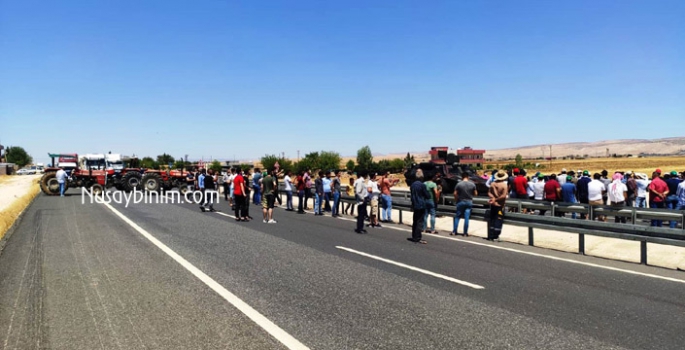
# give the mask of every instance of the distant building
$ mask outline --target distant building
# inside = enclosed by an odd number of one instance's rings
[[[457,154],[460,164],[467,164],[472,165],[476,167],[481,167],[483,166],[485,150],[475,150],[468,146],[457,150]]]

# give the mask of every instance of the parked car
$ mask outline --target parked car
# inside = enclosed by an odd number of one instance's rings
[[[30,174],[30,171],[31,170],[23,168],[25,169],[19,169],[16,173],[16,175],[26,175]]]

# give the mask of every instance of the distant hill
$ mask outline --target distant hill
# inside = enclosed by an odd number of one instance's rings
[[[561,157],[574,155],[596,157],[600,157],[613,154],[624,155],[633,154],[631,155],[648,154],[669,155],[682,154],[685,150],[685,137],[675,137],[671,138],[666,138],[649,140],[641,139],[608,140],[606,141],[553,144],[551,148],[553,157]],[[550,149],[549,145],[534,145],[532,146],[492,150],[487,150],[486,154],[486,158],[491,159],[514,158],[517,154],[521,154],[525,158],[549,157]]]

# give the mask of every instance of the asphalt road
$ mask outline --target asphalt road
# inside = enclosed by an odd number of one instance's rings
[[[369,234],[355,234],[353,221],[276,211],[277,224],[235,222],[230,212],[203,213],[193,204],[139,204],[125,205],[82,204],[80,195],[61,198],[39,195],[9,237],[0,258],[0,348],[13,349],[284,349],[289,348],[334,349],[681,349],[685,343],[685,273],[505,243],[490,243],[478,238],[454,239],[427,236],[428,245],[409,243],[405,225],[369,230]],[[283,343],[281,334],[294,339],[296,343]],[[257,207],[251,206],[251,215],[259,219]],[[228,210],[223,202],[216,208]]]

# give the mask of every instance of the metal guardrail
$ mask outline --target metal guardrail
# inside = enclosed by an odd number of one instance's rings
[[[552,230],[578,234],[578,253],[585,255],[585,235],[640,241],[641,264],[647,264],[647,243],[652,243],[685,247],[685,211],[678,211],[666,209],[655,209],[624,207],[600,206],[594,206],[578,203],[565,203],[545,202],[521,199],[508,199],[505,206],[518,212],[507,212],[504,217],[504,224],[528,228],[528,244],[534,247],[534,229]],[[403,224],[403,211],[411,211],[410,191],[390,190],[393,198],[393,209],[399,210],[399,223]],[[626,223],[618,223],[576,219],[554,216],[556,212],[586,214],[591,218],[595,215],[626,217]],[[488,197],[475,197],[473,201],[474,207],[471,212],[471,219],[488,221]],[[450,195],[444,195],[437,206],[435,214],[451,217],[455,215],[454,197]],[[672,229],[668,227],[654,227],[640,224],[641,220],[661,220],[668,221],[673,220],[680,223],[681,229]],[[356,203],[356,198],[345,195],[347,185],[343,185],[340,203]],[[547,210],[552,216],[531,215],[522,213],[523,209],[538,210]],[[282,187],[280,194],[284,194]]]

